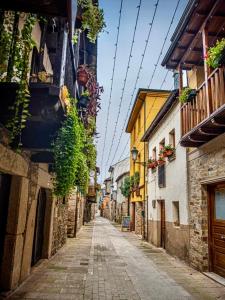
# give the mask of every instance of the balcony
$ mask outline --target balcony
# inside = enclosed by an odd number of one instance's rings
[[[54,139],[64,117],[64,109],[60,97],[60,88],[50,83],[30,83],[30,100],[29,111],[31,116],[28,119],[25,127],[22,133],[22,140],[23,148],[30,151],[32,154],[31,158],[33,162],[53,163],[53,157],[51,151],[53,139]],[[13,105],[18,87],[18,83],[0,83],[0,90],[1,98],[5,101],[2,101],[0,113],[0,122],[4,125],[6,125],[8,121],[12,116],[12,112],[9,108]]]
[[[184,104],[181,108],[181,120],[182,132],[181,145],[185,147],[198,147],[208,142],[219,135],[225,132],[225,72],[224,68],[218,68],[213,71],[208,78],[208,82],[204,82],[197,90],[197,94],[192,101]]]

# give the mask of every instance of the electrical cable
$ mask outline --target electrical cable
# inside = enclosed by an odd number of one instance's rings
[[[140,11],[142,3],[142,0],[139,0],[139,4],[137,7],[137,12],[135,24],[132,40],[131,45],[128,61],[128,62],[125,75],[124,83],[122,89],[122,93],[120,99],[119,108],[117,116],[113,133],[112,141],[109,149],[108,160],[107,158],[106,167],[108,164],[112,149],[116,133],[116,131],[120,114],[121,110],[121,107],[123,99],[125,89],[127,80],[128,74],[130,68],[130,64],[132,56],[133,48],[135,40],[136,32],[139,19]]]
[[[108,128],[109,116],[110,109],[112,96],[112,92],[114,79],[115,69],[117,56],[118,44],[119,40],[120,28],[122,12],[123,4],[123,0],[121,0],[119,14],[119,19],[117,29],[117,33],[115,47],[115,51],[113,59],[113,65],[111,81],[110,92],[109,98],[107,111],[106,124],[104,136],[103,145],[102,156],[100,168],[102,170],[103,159],[104,155],[106,140]]]

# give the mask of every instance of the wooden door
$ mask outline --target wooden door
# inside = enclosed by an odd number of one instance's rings
[[[209,202],[210,228],[209,233],[210,249],[210,270],[224,277],[225,277],[225,184],[218,184],[210,187],[209,198]]]
[[[2,257],[3,259],[4,243],[5,239],[7,222],[8,216],[9,196],[10,192],[11,180],[11,176],[9,175],[0,173],[0,267],[1,269]]]
[[[42,253],[44,238],[44,227],[45,217],[46,197],[46,190],[41,188],[38,195],[37,205],[36,214],[35,229],[34,233],[33,246],[32,257],[32,261],[31,266],[35,265],[42,257]]]
[[[161,233],[160,246],[163,248],[165,248],[165,231],[166,227],[165,220],[165,201],[163,200],[161,201],[160,202],[160,207],[161,223],[160,221],[161,225]]]
[[[129,230],[134,231],[135,231],[135,203],[134,201],[131,205],[131,229]]]

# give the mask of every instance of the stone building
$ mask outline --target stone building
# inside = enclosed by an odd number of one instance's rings
[[[188,4],[172,37],[171,44],[162,64],[171,69],[177,70],[179,76],[180,94],[181,96],[183,86],[182,71],[187,70],[188,83],[192,91],[187,100],[180,108],[182,134],[180,144],[188,149],[189,214],[190,230],[189,257],[191,265],[202,271],[210,271],[225,277],[225,209],[225,153],[224,149],[225,135],[225,90],[224,61],[220,60],[213,70],[207,63],[209,56],[209,47],[213,46],[224,37],[225,7],[224,1],[197,1],[191,0]]]
[[[68,199],[68,216],[67,233],[68,237],[76,237],[77,232],[79,231],[82,226],[84,222],[84,213],[85,201],[85,197],[80,192],[76,191],[74,191],[70,196]]]
[[[52,150],[52,142],[65,117],[67,104],[64,97],[65,88],[73,98],[83,89],[76,83],[76,71],[79,64],[88,63],[92,64],[92,68],[96,67],[96,55],[97,47],[83,42],[86,38],[86,33],[82,33],[82,42],[74,47],[71,40],[74,31],[77,8],[72,1],[62,2],[53,1],[48,2],[40,0],[35,2],[21,1],[17,4],[13,1],[5,1],[0,4],[0,26],[4,25],[4,20],[9,17],[13,22],[15,31],[24,27],[29,16],[29,12],[44,15],[45,18],[35,19],[35,23],[30,37],[35,41],[35,46],[29,54],[29,64],[27,68],[31,73],[27,74],[30,95],[29,116],[26,125],[16,137],[14,145],[9,141],[13,131],[6,129],[8,122],[11,117],[9,107],[15,103],[19,82],[14,82],[13,78],[8,79],[10,67],[12,63],[10,54],[6,60],[6,71],[1,73],[0,92],[1,98],[0,121],[0,291],[9,291],[14,289],[26,279],[35,265],[42,259],[49,258],[53,255],[65,244],[67,237],[68,209],[68,199],[55,196],[53,192],[54,173],[52,168],[54,162]],[[84,200],[78,200],[83,203],[78,207],[77,228],[80,228],[83,211]],[[15,144],[21,143],[20,151],[15,150]],[[14,49],[15,39],[11,38],[12,45],[10,49]]]
[[[142,141],[148,142],[148,148],[149,158],[152,162],[148,164],[148,201],[147,206],[148,216],[147,233],[148,241],[159,247],[165,248],[167,252],[184,260],[188,260],[189,237],[188,214],[187,173],[187,158],[186,149],[182,147],[179,143],[181,137],[180,120],[180,104],[178,98],[178,90],[174,90],[170,95],[155,118],[143,137]],[[158,165],[158,159],[160,155],[163,159],[162,164]],[[168,147],[173,150],[167,152]]]

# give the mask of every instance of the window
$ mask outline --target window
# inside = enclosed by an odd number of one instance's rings
[[[157,159],[156,154],[156,147],[154,147],[152,151],[152,158],[156,160]]]
[[[169,144],[173,147],[175,148],[175,129],[173,129],[169,134]]]
[[[165,166],[165,164],[161,165],[159,165],[158,168],[158,184],[159,188],[164,188],[166,186],[166,182],[165,169],[166,171]]]
[[[179,201],[174,201],[172,202],[173,208],[173,220],[174,226],[180,226],[180,218],[179,205]]]

